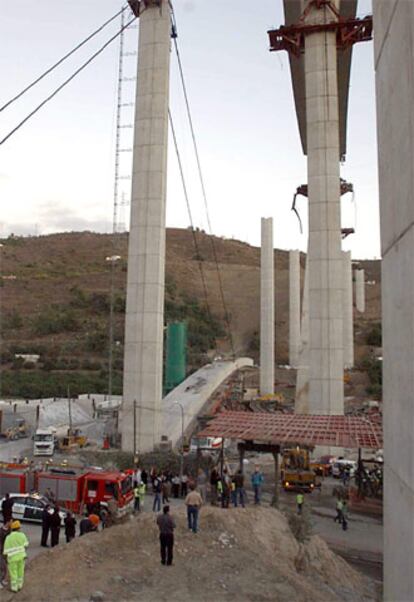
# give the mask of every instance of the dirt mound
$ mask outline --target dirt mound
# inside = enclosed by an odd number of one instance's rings
[[[283,515],[270,508],[257,508],[226,510],[205,507],[202,511],[200,532],[196,535],[187,530],[184,509],[174,513],[177,523],[174,565],[170,567],[161,566],[159,557],[158,536],[153,514],[147,513],[102,533],[91,534],[38,556],[29,564],[24,590],[18,595],[3,597],[8,600],[31,601],[88,601],[93,593],[99,591],[103,593],[105,601],[186,602],[234,601],[241,602],[334,602],[338,601],[367,602],[376,600],[374,588],[370,581],[355,571],[342,559],[334,555],[319,537],[312,537],[307,544],[300,544],[295,540]]]

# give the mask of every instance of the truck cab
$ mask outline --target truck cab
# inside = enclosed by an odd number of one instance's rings
[[[33,438],[34,442],[34,446],[33,451],[34,456],[53,456],[54,451],[55,447],[55,436],[53,430],[49,428],[45,429],[38,428]]]

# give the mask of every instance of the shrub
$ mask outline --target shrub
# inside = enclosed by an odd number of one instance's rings
[[[37,335],[42,335],[55,334],[68,331],[71,332],[76,330],[80,327],[78,321],[72,311],[59,309],[54,306],[47,311],[43,312],[34,318],[33,323],[33,332]]]
[[[95,313],[108,313],[110,309],[110,300],[107,294],[97,293],[91,293],[89,305]]]
[[[20,314],[14,309],[11,313],[7,314],[6,315],[3,321],[3,329],[5,330],[14,329],[18,329],[22,327],[23,325],[23,320]]]
[[[85,344],[85,350],[91,352],[104,353],[108,346],[108,335],[105,331],[99,330],[95,330],[95,331],[88,333],[86,337]]]
[[[377,323],[372,326],[371,330],[367,333],[366,338],[366,344],[372,346],[377,347],[381,347],[382,345],[382,327],[381,323]]]
[[[33,362],[27,361],[23,363],[23,368],[27,370],[32,370],[36,368],[36,364]]]

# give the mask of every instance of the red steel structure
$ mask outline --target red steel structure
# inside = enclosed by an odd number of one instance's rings
[[[317,445],[337,447],[382,449],[383,445],[382,425],[370,421],[361,417],[352,417],[337,415],[294,415],[227,411],[221,413],[211,421],[207,427],[197,434],[201,437],[217,437],[247,441],[251,441],[281,445],[302,445],[313,446]]]
[[[358,42],[367,41],[372,40],[373,21],[371,15],[365,17],[361,19],[357,18],[345,19],[341,17],[331,0],[310,0],[307,5],[298,23],[292,25],[282,26],[278,29],[268,31],[270,43],[270,51],[276,51],[285,50],[294,55],[297,56],[304,52],[304,39],[306,34],[314,33],[324,31],[336,31],[338,49],[346,49]],[[305,20],[312,6],[319,8],[327,7],[331,10],[333,20],[325,24],[306,24]]]

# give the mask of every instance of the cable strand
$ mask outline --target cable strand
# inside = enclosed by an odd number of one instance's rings
[[[134,17],[120,30],[113,36],[84,63],[68,78],[31,112],[0,141],[0,146],[2,145],[15,133],[28,121],[44,106],[51,100],[79,74],[116,39],[118,38],[122,31],[126,29],[129,25],[135,21],[136,17]]]
[[[191,208],[181,159],[174,124],[172,118],[171,112],[169,109],[168,113],[171,130],[178,163],[183,189],[187,207],[192,235],[197,258],[197,261],[201,279],[207,312],[210,322],[212,322],[212,316],[208,300],[207,284],[206,283],[202,262],[192,216]],[[217,347],[216,338],[215,343],[216,352],[218,352]]]
[[[201,164],[195,132],[186,85],[183,68],[176,35],[173,38],[180,76],[186,107],[196,160],[204,204],[213,256],[216,267],[218,279],[220,295],[224,311],[224,317],[230,342],[233,357],[235,357],[235,350],[229,315],[225,298],[221,272],[218,260],[217,250],[215,245],[212,227],[210,217],[206,189]],[[176,34],[177,30],[176,20],[174,10],[170,3],[171,9],[172,21],[173,29]]]
[[[69,58],[104,29],[122,13],[128,8],[125,6],[113,16],[104,23],[87,37],[78,44],[70,51],[33,81],[20,92],[0,107],[0,112],[4,111],[8,107],[19,99],[32,88]]]

